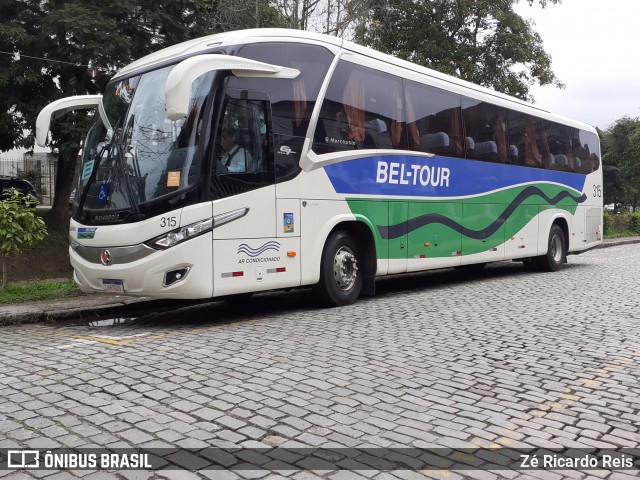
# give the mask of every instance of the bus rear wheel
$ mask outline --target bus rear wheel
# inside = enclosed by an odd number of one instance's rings
[[[547,254],[535,258],[535,263],[539,270],[551,272],[554,271],[559,271],[563,267],[566,260],[566,245],[564,232],[561,227],[555,224],[551,227],[549,235]]]
[[[337,231],[332,234],[325,245],[322,256],[321,265],[320,280],[315,289],[315,294],[324,305],[330,307],[352,305],[358,298],[362,289],[363,282],[360,250],[350,235],[344,231]]]

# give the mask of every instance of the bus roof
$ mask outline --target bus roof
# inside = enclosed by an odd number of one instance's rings
[[[227,32],[201,37],[168,47],[141,58],[124,67],[115,74],[114,78],[127,76],[139,70],[145,70],[154,66],[168,63],[172,60],[182,58],[228,46],[265,42],[290,41],[319,44],[328,48],[335,54],[341,49],[372,59],[378,60],[402,69],[416,73],[425,78],[428,84],[430,79],[436,86],[449,89],[457,93],[505,107],[596,133],[595,128],[583,122],[558,115],[528,102],[467,81],[398,58],[346,40],[324,34],[292,29],[272,28],[274,29],[252,29]]]

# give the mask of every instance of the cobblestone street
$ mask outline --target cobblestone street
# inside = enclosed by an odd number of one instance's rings
[[[339,309],[319,309],[312,304],[308,290],[258,295],[241,305],[218,303],[190,307],[133,320],[72,325],[46,324],[3,327],[0,354],[0,448],[127,447],[194,449],[219,446],[266,447],[479,447],[542,448],[640,447],[640,247],[627,245],[571,256],[565,269],[557,273],[527,273],[520,263],[505,262],[488,266],[482,274],[471,277],[461,271],[445,270],[378,281],[378,295]],[[325,471],[281,470],[277,474],[297,480],[315,475],[330,478],[499,478],[605,478],[617,480],[637,478],[638,471],[408,471]],[[199,473],[176,471],[64,471],[0,472],[2,478],[197,478],[274,478],[268,470],[203,471]]]

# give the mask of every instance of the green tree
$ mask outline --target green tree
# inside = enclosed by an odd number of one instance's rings
[[[635,212],[640,204],[640,118],[625,116],[619,119],[604,132],[602,136],[603,161],[605,176],[605,201],[612,197],[607,196],[606,186],[613,173],[619,177],[617,184],[613,185],[614,190],[611,196],[615,195],[615,201],[631,206]]]
[[[217,11],[221,6],[218,1],[202,0],[0,0],[0,51],[8,52],[0,55],[0,152],[19,146],[32,147],[34,143],[34,127],[37,114],[48,102],[67,96],[100,93],[115,71],[135,59],[167,46],[209,33]],[[55,201],[45,219],[51,228],[66,228],[64,220],[73,183],[80,141],[84,134],[88,119],[86,113],[67,114],[52,126],[51,147],[58,151]]]
[[[629,138],[629,143],[628,156],[625,163],[625,176],[626,180],[624,188],[626,198],[635,213],[640,203],[640,121]]]
[[[211,6],[206,23],[206,32],[210,33],[237,30],[251,28],[293,27],[286,15],[287,11],[281,7],[281,0],[229,0],[223,2],[211,2]],[[285,5],[290,0],[284,0]]]
[[[533,30],[531,22],[524,19],[512,10],[518,0],[374,0],[368,18],[362,20],[356,31],[356,37],[360,42],[382,51],[495,90],[527,100],[532,100],[529,91],[531,84],[564,86],[556,77],[551,68],[551,58],[543,49],[541,36]],[[544,8],[548,3],[557,3],[561,0],[538,0]],[[536,0],[528,0],[530,5]]]
[[[12,191],[0,201],[0,261],[2,265],[2,281],[0,289],[4,288],[7,284],[6,260],[10,256],[16,256],[22,253],[39,241],[43,240],[46,235],[46,228],[42,219],[36,215],[31,203],[27,197],[16,191]]]
[[[41,95],[45,82],[44,77],[38,69],[42,66],[41,62],[35,64],[31,59],[19,56],[20,52],[37,52],[41,46],[38,40],[29,29],[28,24],[34,24],[39,9],[38,2],[23,0],[0,0],[0,99],[0,152],[19,147],[32,147],[33,138],[24,137],[24,131],[30,128],[30,122],[38,107],[47,98],[47,94]]]
[[[617,205],[623,202],[624,196],[624,189],[625,179],[623,171],[619,168],[611,165],[607,165],[603,163],[603,179],[604,201],[604,205],[612,204]]]
[[[47,73],[49,82],[56,85],[55,97],[100,93],[115,71],[133,60],[168,45],[188,39],[191,34],[200,35],[203,31],[200,22],[210,2],[194,0],[153,1],[147,0],[79,0],[50,0],[42,3],[39,22],[39,36],[49,39],[42,55],[72,63],[52,63]],[[58,164],[55,184],[56,194],[52,208],[45,218],[47,225],[54,228],[64,228],[69,195],[73,189],[73,182],[81,140],[85,134],[88,119],[85,112],[66,114],[52,128],[51,146],[58,151]]]

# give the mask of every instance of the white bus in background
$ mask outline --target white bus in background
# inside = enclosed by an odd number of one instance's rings
[[[562,268],[568,254],[595,247],[602,239],[602,174],[598,136],[591,126],[551,114],[524,102],[333,37],[299,31],[258,29],[225,33],[189,41],[154,53],[125,67],[114,76],[102,96],[71,97],[54,102],[41,111],[37,125],[37,142],[44,145],[53,113],[84,108],[98,108],[84,144],[70,230],[70,256],[76,282],[84,289],[169,298],[205,298],[312,285],[327,305],[352,304],[361,293],[373,294],[376,277],[438,268],[473,266],[509,259],[521,259],[527,267],[552,271]]]

